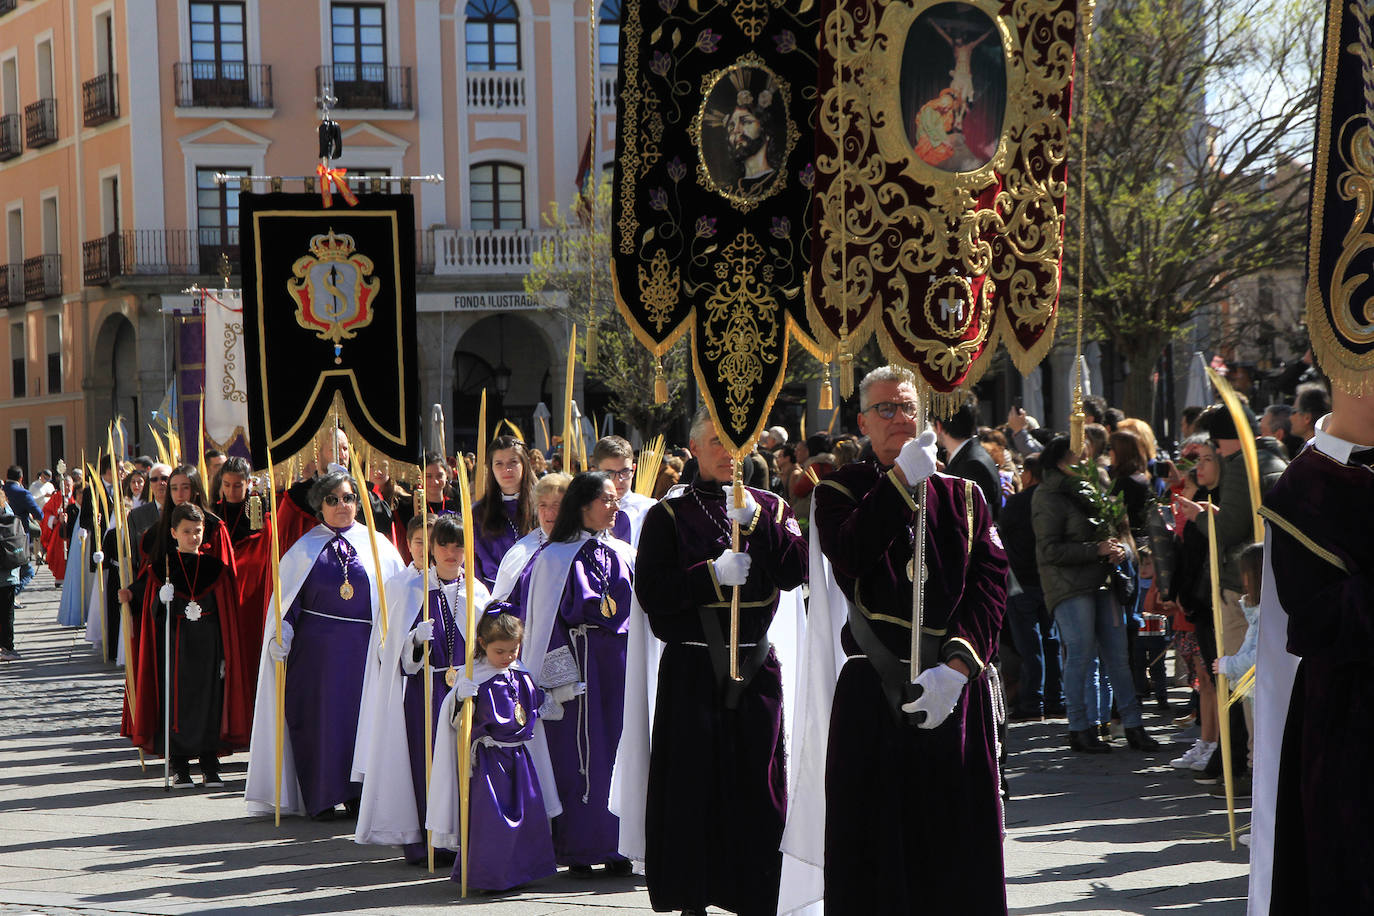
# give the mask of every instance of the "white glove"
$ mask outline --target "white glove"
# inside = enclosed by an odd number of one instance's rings
[[[568,702],[578,696],[585,694],[587,687],[586,682],[576,682],[551,689],[548,693],[554,700],[560,704]]]
[[[477,696],[478,691],[478,684],[472,680],[461,675],[459,675],[452,690],[460,701]]]
[[[548,721],[561,721],[564,717],[564,712],[562,704],[555,700],[552,692],[547,692],[545,698],[537,712],[537,718]]]
[[[49,529],[55,529],[57,525],[58,521],[57,516],[50,516],[47,520],[46,524]]]
[[[172,583],[168,582],[163,584],[159,590],[159,600],[164,604],[169,604],[174,600],[175,594],[175,589]]]
[[[751,556],[747,553],[726,550],[713,563],[717,581],[722,586],[731,586],[742,585],[746,582],[752,561]]]
[[[921,672],[913,683],[923,688],[918,698],[902,705],[903,711],[910,713],[925,713],[925,719],[917,723],[919,728],[934,729],[944,722],[952,712],[969,678],[945,664],[941,664]]]
[[[409,638],[412,645],[418,649],[422,647],[424,643],[432,640],[433,636],[434,624],[433,620],[422,620],[410,631]]]
[[[734,507],[733,484],[724,484],[727,509],[727,516],[729,520],[736,522],[742,527],[747,527],[753,520],[758,508],[758,504],[747,488],[743,489],[744,497],[744,504],[740,507]]]
[[[282,642],[278,643],[274,636],[269,636],[267,643],[268,653],[273,662],[284,662],[289,655],[292,644],[294,633],[292,625],[287,621],[283,620],[281,624],[282,634]]]
[[[92,561],[95,565],[99,566],[103,564],[105,557],[102,551],[95,551],[92,556]]]
[[[907,441],[901,449],[895,463],[901,470],[909,486],[915,487],[931,476],[936,470],[936,438],[933,431],[927,430],[914,439]]]

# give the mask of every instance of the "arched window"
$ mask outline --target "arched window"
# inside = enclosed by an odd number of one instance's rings
[[[597,23],[599,55],[599,67],[615,69],[618,65],[621,16],[621,0],[602,0],[599,6]]]
[[[518,11],[513,0],[468,0],[465,13],[466,69],[481,71],[521,70]]]
[[[516,229],[525,228],[524,176],[522,167],[507,163],[486,163],[471,167],[469,174],[470,198],[470,225],[473,230]]]

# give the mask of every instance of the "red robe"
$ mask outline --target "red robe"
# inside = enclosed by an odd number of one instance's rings
[[[239,644],[248,662],[246,673],[250,680],[250,702],[255,693],[257,662],[260,653],[272,580],[271,525],[275,522],[269,515],[261,529],[253,531],[245,518],[247,503],[232,505],[222,501],[213,508],[229,528],[233,546],[239,609],[238,618]]]
[[[215,584],[217,605],[232,610],[218,614],[225,655],[225,714],[222,731],[227,750],[247,747],[251,727],[257,657],[244,658],[237,632],[238,604],[235,553],[225,525],[213,516],[207,520],[200,553],[216,557],[225,565]],[[160,686],[155,640],[163,637],[154,633],[155,615],[153,611],[163,579],[161,571],[155,571],[148,559],[151,540],[160,529],[160,523],[145,534],[142,553],[143,562],[131,587],[142,587],[142,599],[134,609],[133,650],[138,711],[132,712],[126,689],[120,733],[145,751],[151,751],[153,736],[160,727],[159,708],[156,693],[148,694],[145,680],[155,692]]]
[[[49,497],[43,508],[42,528],[40,534],[40,540],[44,548],[47,563],[56,581],[60,584],[64,579],[67,562],[67,544],[63,534],[66,506],[72,502],[63,496],[62,491],[54,491]]]
[[[304,481],[294,485],[280,495],[275,516],[278,529],[280,551],[283,556],[297,540],[320,522],[304,503],[313,481]]]

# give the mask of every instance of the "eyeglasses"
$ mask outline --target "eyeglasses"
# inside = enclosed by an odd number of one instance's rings
[[[153,483],[165,482],[168,478],[161,476],[149,477],[149,480],[152,484]]]
[[[918,403],[911,401],[894,402],[884,401],[869,406],[866,410],[875,411],[882,419],[887,420],[893,419],[899,410],[909,419],[915,419],[918,412]]]
[[[358,499],[357,495],[352,493],[349,493],[341,495],[329,494],[325,496],[323,500],[325,505],[332,507],[338,506],[341,503],[348,505],[352,505],[357,503]]]
[[[633,475],[634,471],[633,467],[624,469],[611,471],[611,470],[604,471],[607,475],[617,481],[624,481],[629,480]]]
[[[618,507],[620,502],[619,498],[612,496],[602,496],[601,501],[606,507]]]

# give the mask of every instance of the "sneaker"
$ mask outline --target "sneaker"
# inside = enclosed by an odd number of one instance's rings
[[[1238,843],[1248,848],[1251,844],[1251,834],[1247,832],[1237,836]]]
[[[171,784],[172,788],[180,790],[191,789],[195,787],[189,771],[179,771],[173,774]]]
[[[214,789],[223,788],[225,784],[221,776],[217,771],[212,770],[210,771],[203,771],[202,781],[203,787]]]
[[[1205,768],[1206,762],[1211,752],[1211,748],[1208,743],[1199,738],[1194,743],[1183,755],[1170,761],[1170,766],[1177,769],[1194,769]],[[1201,760],[1201,767],[1197,766]]]
[[[0,649],[0,661],[7,661],[18,660],[22,658],[21,654],[13,649]]]
[[[1221,776],[1209,774],[1204,771],[1194,777],[1194,782],[1199,785],[1214,786],[1221,783]]]

